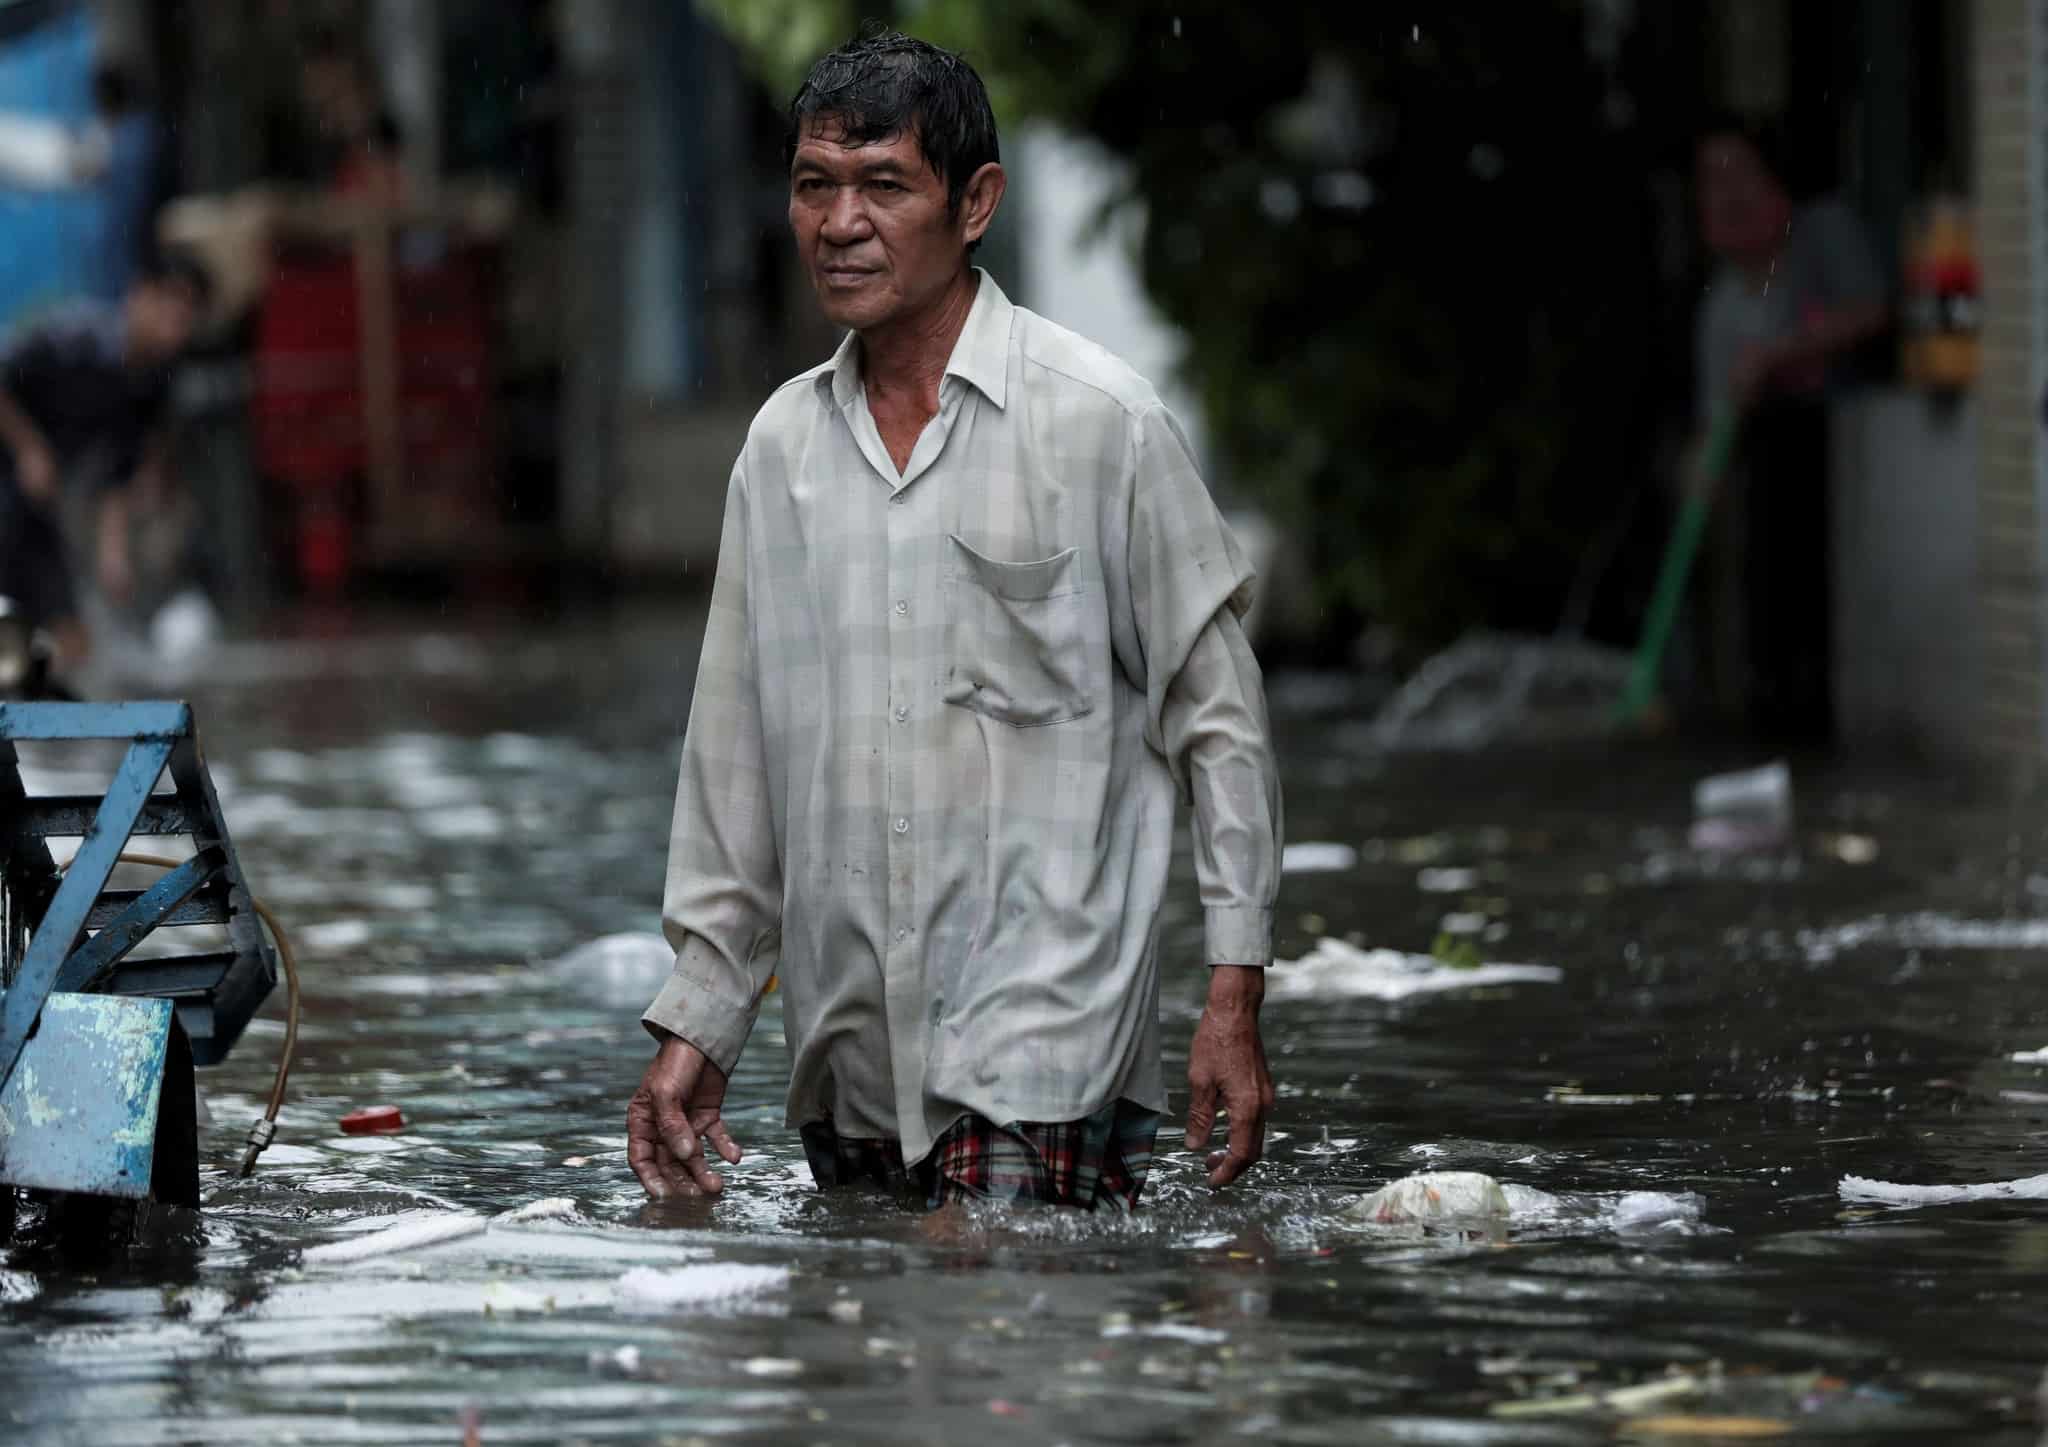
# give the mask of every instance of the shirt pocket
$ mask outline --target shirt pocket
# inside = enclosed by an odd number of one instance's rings
[[[1077,719],[1093,712],[1087,597],[1079,551],[1073,547],[1041,561],[1006,562],[986,557],[952,534],[950,657],[943,699],[1015,727],[1036,727]]]

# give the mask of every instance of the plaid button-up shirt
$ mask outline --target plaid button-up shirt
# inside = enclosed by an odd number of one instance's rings
[[[965,1112],[996,1122],[1079,1120],[1119,1097],[1162,1111],[1156,937],[1179,798],[1191,798],[1209,964],[1267,964],[1278,873],[1280,802],[1259,672],[1239,626],[1252,575],[1201,480],[1181,430],[1145,381],[1101,348],[1017,306],[984,274],[940,388],[940,407],[899,474],[866,405],[857,339],[777,391],[758,413],[730,481],[719,561],[682,759],[663,909],[676,970],[643,1019],[693,1043],[729,1075],[771,975],[779,975],[792,1062],[789,1123],[829,1118],[843,1136],[897,1136],[911,1162]]]

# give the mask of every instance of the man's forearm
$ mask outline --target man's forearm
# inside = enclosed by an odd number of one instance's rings
[[[1775,361],[1780,368],[1827,362],[1878,334],[1886,324],[1889,310],[1881,303],[1874,301],[1848,304],[1828,310],[1779,344]]]
[[[1207,961],[1214,966],[1265,966],[1271,959],[1272,910],[1278,886],[1281,804],[1258,667],[1235,616],[1225,611],[1204,632],[1169,691],[1163,720],[1169,748],[1183,750],[1194,807],[1196,865],[1204,910]]]

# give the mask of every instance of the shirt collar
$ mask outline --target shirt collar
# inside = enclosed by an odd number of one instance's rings
[[[948,362],[945,375],[960,377],[983,393],[998,408],[1004,407],[1014,307],[986,270],[975,268],[978,279],[977,294]],[[821,375],[820,382],[829,382],[835,404],[843,409],[861,389],[858,333],[848,331]]]

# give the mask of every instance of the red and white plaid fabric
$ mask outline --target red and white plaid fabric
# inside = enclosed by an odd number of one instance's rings
[[[1121,1099],[1081,1120],[1055,1123],[1017,1122],[1002,1127],[976,1116],[965,1116],[942,1134],[927,1159],[907,1169],[896,1140],[839,1136],[826,1121],[804,1126],[801,1137],[820,1188],[861,1184],[876,1185],[905,1196],[919,1196],[933,1209],[956,1199],[987,1199],[1133,1212],[1148,1175],[1161,1117]]]

